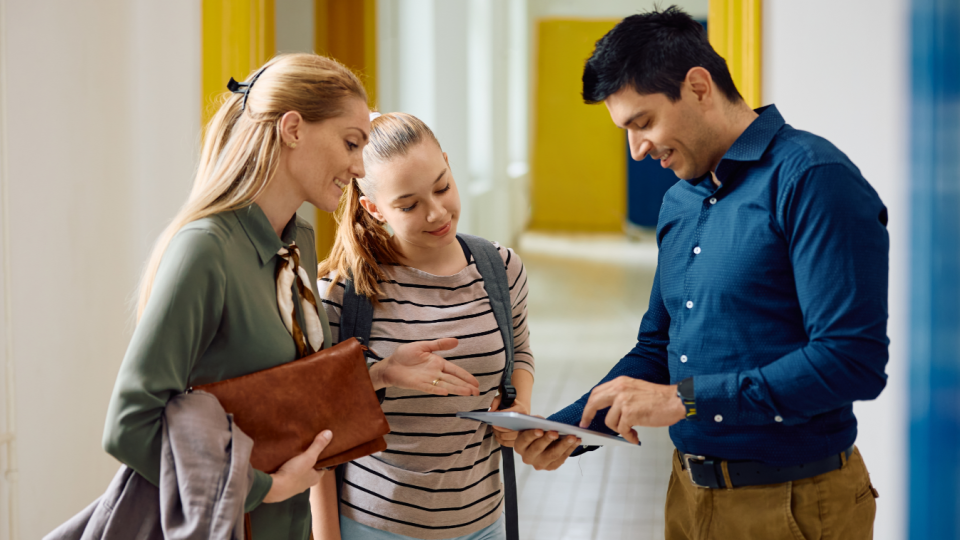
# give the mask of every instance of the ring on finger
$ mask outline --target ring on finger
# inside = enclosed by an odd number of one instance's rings
[[[432,386],[436,386],[440,380],[440,378],[436,378],[432,383]]]

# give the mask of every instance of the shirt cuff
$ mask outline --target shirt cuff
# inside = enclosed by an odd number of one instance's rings
[[[718,426],[729,425],[767,425],[777,423],[791,424],[785,421],[774,408],[767,392],[765,384],[759,384],[762,377],[756,369],[744,372],[698,375],[694,376],[694,385],[696,396],[697,415],[701,422],[709,422]],[[751,394],[751,399],[747,399],[747,394]]]
[[[272,486],[273,479],[270,475],[262,471],[256,469],[252,469],[254,476],[250,490],[246,498],[244,506],[244,512],[248,513],[252,511],[260,505]]]

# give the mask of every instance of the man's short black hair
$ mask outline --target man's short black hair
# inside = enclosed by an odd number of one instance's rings
[[[591,104],[601,102],[628,84],[641,94],[663,93],[672,101],[680,100],[680,88],[689,70],[697,66],[703,67],[710,73],[715,84],[730,101],[739,101],[743,99],[735,86],[725,61],[710,45],[704,28],[680,8],[672,6],[662,11],[655,9],[650,12],[626,17],[597,42],[592,56],[587,60],[582,77],[584,102]]]

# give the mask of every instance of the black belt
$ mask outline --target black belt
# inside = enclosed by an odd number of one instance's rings
[[[841,468],[844,462],[853,453],[854,445],[842,452],[817,461],[793,466],[778,466],[752,461],[728,461],[690,454],[678,454],[681,458],[681,467],[689,473],[692,483],[700,487],[713,488],[728,488],[724,473],[724,465],[730,478],[731,487],[736,487],[775,484],[807,478],[833,471]]]

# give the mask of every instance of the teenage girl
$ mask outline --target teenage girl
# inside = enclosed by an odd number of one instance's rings
[[[456,236],[461,205],[457,187],[446,156],[431,130],[420,120],[405,113],[373,114],[370,142],[364,150],[365,177],[355,177],[348,187],[340,210],[337,237],[330,257],[320,264],[320,291],[334,338],[337,342],[345,275],[353,276],[356,291],[370,298],[374,306],[370,351],[373,361],[392,355],[399,345],[410,341],[455,337],[457,345],[443,356],[470,372],[480,383],[480,396],[434,396],[419,390],[388,389],[382,405],[391,427],[386,451],[347,464],[337,522],[324,517],[336,514],[337,498],[334,478],[327,478],[313,489],[314,537],[325,539],[499,539],[505,537],[502,513],[503,492],[499,475],[499,441],[512,446],[513,432],[496,432],[488,425],[454,416],[457,411],[497,410],[499,401],[497,391],[505,365],[504,344],[480,275],[467,247]],[[515,369],[512,380],[518,395],[510,411],[529,413],[534,370],[526,319],[527,279],[521,260],[512,250],[497,245],[508,276],[514,328]],[[442,375],[436,385],[446,387],[446,377]],[[376,362],[370,372],[376,382]]]
[[[168,399],[191,386],[218,381],[277,366],[331,345],[331,336],[324,312],[315,308],[316,254],[312,227],[294,214],[305,200],[326,211],[333,211],[351,178],[364,175],[362,150],[369,137],[370,125],[364,87],[350,71],[332,60],[309,53],[274,57],[246,83],[228,85],[235,93],[227,98],[206,128],[198,171],[188,200],[161,236],[146,267],[140,288],[138,323],[120,369],[108,411],[103,442],[105,450],[156,485],[160,480],[161,416]],[[293,458],[273,474],[257,471],[244,507],[251,515],[254,539],[307,539],[311,533],[308,488],[320,481],[323,473],[313,470],[318,455],[335,435],[325,430],[302,455]],[[460,368],[429,352],[440,349],[438,343],[416,343],[397,348],[381,370],[382,380],[412,388],[428,383],[441,370],[449,383],[441,393],[477,395],[476,380]],[[285,269],[299,283],[299,295],[290,286],[278,288],[277,278]],[[292,305],[304,306],[291,317]]]

